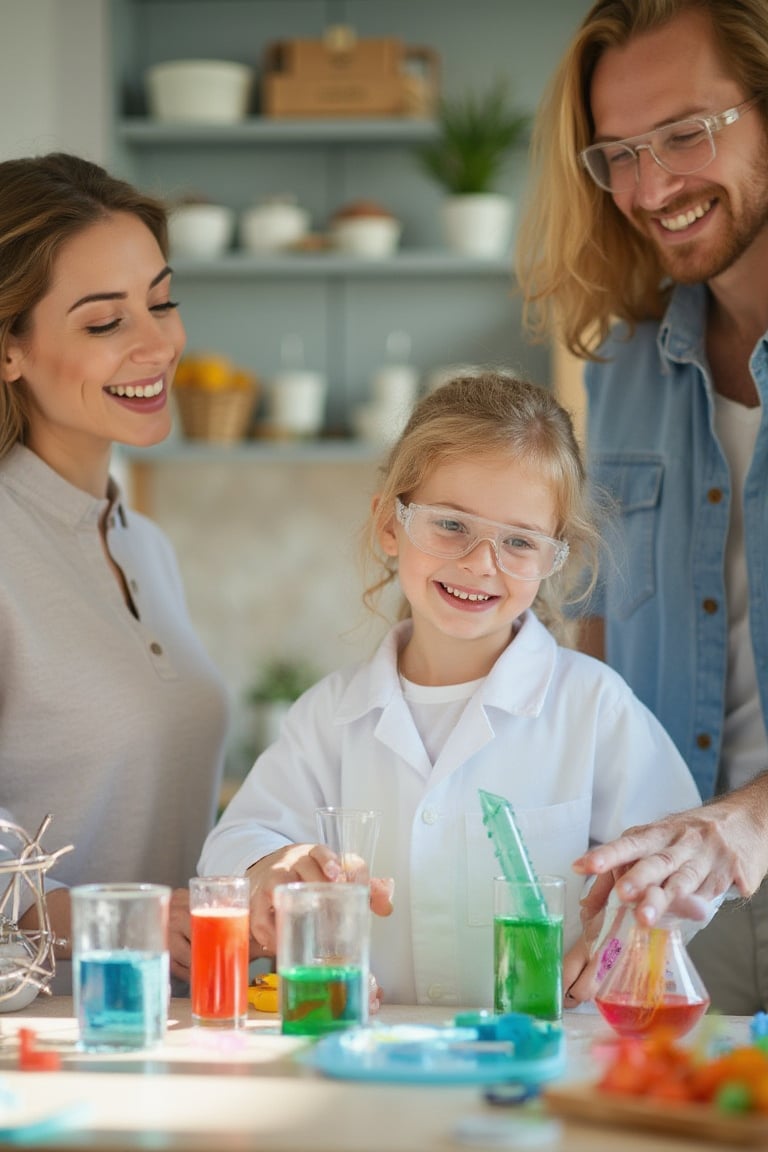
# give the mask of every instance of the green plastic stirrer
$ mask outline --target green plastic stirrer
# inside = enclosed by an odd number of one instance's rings
[[[480,789],[478,793],[480,798],[483,822],[487,830],[504,875],[508,881],[526,884],[522,906],[525,916],[532,920],[548,920],[548,909],[527,850],[515,821],[512,807],[507,799]]]

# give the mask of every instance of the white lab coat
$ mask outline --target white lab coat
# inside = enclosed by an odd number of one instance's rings
[[[532,612],[526,612],[516,636],[472,696],[434,766],[429,760],[400,687],[396,659],[412,625],[406,620],[390,631],[370,662],[335,671],[309,690],[288,712],[280,739],[261,755],[204,845],[199,867],[202,874],[243,874],[249,865],[288,843],[317,842],[314,807],[327,804],[382,810],[374,873],[395,878],[394,911],[390,918],[372,917],[371,966],[388,1002],[492,1007],[492,878],[501,872],[482,822],[478,788],[508,797],[537,872],[562,874],[568,879],[564,941],[566,950],[580,935],[578,905],[582,881],[571,872],[571,862],[591,844],[612,839],[628,826],[701,803],[696,786],[670,738],[620,677],[603,663],[559,645]]]

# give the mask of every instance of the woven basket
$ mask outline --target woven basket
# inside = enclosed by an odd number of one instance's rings
[[[182,430],[187,438],[223,443],[231,443],[242,439],[248,431],[257,397],[257,389],[253,387],[214,391],[187,385],[176,389],[175,393]]]

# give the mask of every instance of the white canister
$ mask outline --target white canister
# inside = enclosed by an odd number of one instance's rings
[[[406,364],[395,364],[382,367],[374,373],[372,380],[372,395],[378,407],[394,412],[409,412],[416,401],[419,383],[419,374],[413,366]]]
[[[273,379],[269,388],[268,417],[269,423],[276,432],[298,436],[312,436],[321,433],[324,421],[327,384],[325,377],[320,373],[307,370],[293,370],[279,373]]]
[[[298,241],[308,233],[310,224],[309,214],[290,200],[275,198],[256,205],[244,211],[241,217],[239,231],[241,245],[245,250],[258,253],[282,249]]]

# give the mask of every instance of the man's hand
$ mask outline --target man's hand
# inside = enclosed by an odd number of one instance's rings
[[[702,917],[702,902],[723,894],[733,884],[743,896],[749,896],[757,889],[768,870],[768,837],[765,832],[768,821],[768,774],[763,774],[746,786],[701,807],[673,814],[653,823],[628,829],[620,838],[590,850],[574,862],[573,869],[580,874],[617,874],[616,891],[621,902],[635,904],[638,921],[651,926],[669,908],[679,915],[695,919]],[[591,902],[604,902],[613,877],[596,882],[590,894]]]

